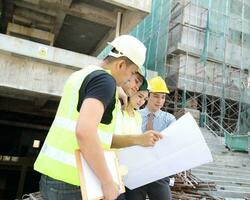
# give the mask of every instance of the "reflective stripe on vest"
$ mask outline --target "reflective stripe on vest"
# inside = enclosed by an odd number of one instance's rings
[[[99,67],[89,67],[74,73],[70,76],[65,85],[61,100],[54,120],[45,141],[41,151],[34,165],[35,170],[36,170],[55,179],[63,181],[71,184],[78,185],[80,184],[79,177],[76,169],[74,151],[79,148],[75,133],[77,120],[79,116],[79,112],[77,111],[77,107],[79,95],[79,90],[85,78],[91,73],[97,70],[104,70]],[[112,113],[113,117],[111,124],[107,125],[103,124],[99,124],[97,132],[101,143],[104,148],[110,148],[112,140],[112,135],[114,132],[114,124],[116,120],[117,110],[117,102],[114,109]],[[117,94],[116,97],[117,100]]]
[[[75,134],[76,125],[76,121],[71,120],[63,118],[58,117],[56,118],[55,119],[53,123],[54,126],[56,126],[66,129],[70,131],[70,133]],[[108,133],[104,131],[99,128],[98,130],[97,130],[100,141],[102,141],[102,143],[106,144],[110,144],[110,143],[112,140],[112,134]]]
[[[56,126],[64,128],[72,132],[73,133],[75,133],[76,125],[76,121],[71,120],[69,119],[58,117],[56,117],[53,122],[53,125]]]
[[[69,165],[74,166],[72,167],[76,167],[76,163],[75,156],[69,153],[67,153],[63,151],[53,147],[46,144],[42,146],[41,153],[45,154],[47,157],[48,155],[48,157],[63,163]]]

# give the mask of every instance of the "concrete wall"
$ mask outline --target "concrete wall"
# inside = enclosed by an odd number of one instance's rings
[[[207,24],[208,14],[208,8],[195,5],[188,0],[186,1],[174,0],[172,14],[170,24],[168,47],[168,52],[167,83],[173,88],[185,89],[189,91],[203,93],[214,96],[229,98],[234,100],[238,100],[242,97],[244,102],[249,102],[249,87],[248,80],[250,77],[250,24],[249,18],[242,19],[241,12],[234,13],[229,3],[228,9],[223,2],[213,2],[210,12],[210,20]],[[218,7],[221,3],[225,7]],[[238,9],[243,5],[236,6]]]
[[[209,27],[209,35],[207,41],[205,37],[207,29],[207,16],[208,10],[206,9],[190,3],[182,11],[180,6],[174,13],[173,11],[169,35],[169,53],[174,52],[180,45],[185,46],[184,50],[191,53],[194,52],[198,54],[197,56],[201,55],[206,43],[207,42],[208,54],[208,59],[220,62],[225,62],[230,65],[240,68],[250,69],[250,20],[242,20],[240,16],[236,16],[230,13],[230,16],[225,15],[225,13],[216,12],[210,20]]]
[[[181,54],[177,56],[169,59],[168,58],[167,81],[169,86],[181,89],[185,89],[189,91],[203,93],[214,96],[221,97],[225,94],[225,98],[229,98],[235,100],[239,100],[240,95],[240,91],[245,84],[246,88],[248,84],[248,74],[241,75],[239,70],[236,68],[231,68],[227,67],[215,62],[208,61],[205,66],[201,64],[199,58],[194,56]],[[223,88],[224,87],[225,91],[223,94]],[[244,100],[247,101],[247,98]]]
[[[60,96],[65,81],[70,74],[79,69],[93,65],[98,65],[101,61],[94,57],[76,53],[61,49],[52,47],[29,41],[5,35],[0,34],[0,85],[1,95],[13,96],[20,94],[20,90],[24,94],[34,95],[43,94],[54,96]]]
[[[0,70],[1,71],[0,78],[0,86],[3,90],[3,88],[14,88],[20,90],[24,92],[31,92],[51,95],[56,96],[60,96],[63,88],[64,83],[68,76],[76,70],[63,67],[56,65],[44,63],[39,62],[39,60],[33,60],[29,58],[21,57],[14,55],[0,54]]]

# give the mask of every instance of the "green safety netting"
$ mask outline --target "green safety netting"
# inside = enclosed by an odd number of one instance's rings
[[[130,34],[135,36],[141,40],[145,44],[148,49],[145,67],[150,70],[157,71],[160,76],[165,77],[167,68],[166,64],[167,48],[170,35],[171,37],[171,44],[183,43],[183,38],[180,38],[176,32],[169,34],[170,20],[178,19],[176,23],[183,24],[182,20],[179,16],[188,14],[191,20],[191,28],[188,28],[184,23],[185,31],[190,31],[190,36],[192,39],[192,29],[200,32],[194,36],[199,38],[199,45],[195,44],[191,44],[191,48],[198,48],[200,53],[199,56],[198,71],[205,70],[205,75],[203,79],[202,94],[196,94],[195,91],[188,91],[187,89],[179,88],[183,91],[181,101],[185,101],[192,95],[196,95],[204,113],[210,111],[211,116],[222,126],[235,123],[228,128],[230,132],[238,134],[245,134],[250,131],[250,122],[249,118],[250,114],[250,43],[250,0],[193,0],[189,1],[171,0],[153,0],[151,14],[146,17],[143,21],[134,28]],[[221,93],[217,94],[213,97],[208,95],[207,91],[215,79],[220,80],[220,83],[216,83],[221,89]],[[197,81],[201,82],[200,78],[193,75],[189,77],[189,69],[187,69],[183,78],[191,78],[193,83]],[[104,58],[111,48],[106,47],[98,57]],[[170,69],[176,71],[177,76],[181,72],[178,65],[171,67],[177,69]],[[230,98],[232,91],[237,92],[233,99]],[[211,106],[215,107],[215,115],[211,111]],[[211,68],[211,62],[215,62],[214,67]],[[190,81],[185,83],[189,85]],[[181,105],[187,104],[182,102]],[[175,81],[176,85],[179,82]]]
[[[250,129],[250,122],[249,118],[250,106],[250,86],[249,88],[250,54],[250,2],[242,0],[192,0],[192,3],[207,10],[204,42],[200,57],[200,61],[206,65],[207,60],[210,58],[214,59],[221,63],[219,67],[222,69],[222,84],[223,90],[222,90],[220,107],[221,111],[221,117],[225,117],[225,113],[232,112],[232,107],[228,106],[225,106],[227,100],[223,98],[230,95],[231,89],[238,90],[238,111],[239,113],[236,126],[237,126],[233,133],[242,134],[246,134]],[[208,81],[205,77],[204,84]],[[234,88],[231,88],[233,84]]]

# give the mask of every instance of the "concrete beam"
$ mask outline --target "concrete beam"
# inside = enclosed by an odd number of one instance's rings
[[[188,53],[188,54],[193,56],[197,58],[200,58],[201,54],[201,50],[197,48],[191,46],[180,42],[178,42],[172,46],[168,48],[168,57],[171,57],[171,55],[182,54],[186,54],[187,51]],[[214,57],[214,56],[210,54],[212,53],[208,53],[207,61],[215,62],[216,63],[223,64],[223,60],[219,60]],[[226,61],[226,65],[232,66],[236,68],[240,69],[240,65],[235,65],[237,64],[230,63]]]
[[[104,26],[115,27],[116,25],[116,13],[105,10],[88,4],[82,3],[78,3],[76,4],[72,4],[71,8],[67,10],[65,10],[68,14],[88,20],[96,23],[106,25]]]
[[[7,32],[8,35],[12,35],[10,34],[15,33],[17,34],[26,36],[39,39],[47,42],[51,45],[53,45],[54,41],[54,34],[48,32],[33,28],[30,28],[23,26],[11,23],[8,23]]]
[[[31,26],[35,25],[36,28],[47,31],[51,32],[52,28],[53,30],[54,25],[50,24],[46,24],[38,22],[34,22],[33,20],[29,19],[26,18],[21,16],[13,15],[13,23],[19,24],[19,23],[23,24],[27,26]]]
[[[61,95],[65,81],[75,70],[56,66],[51,63],[51,64],[42,63],[37,60],[33,60],[29,58],[26,58],[13,55],[4,54],[0,54],[0,72],[1,70],[0,79],[0,90],[7,90],[12,95],[16,98],[21,98],[20,96],[30,96],[30,93],[34,93],[34,101],[39,96],[51,96],[58,97]],[[21,91],[21,94],[15,96],[15,90]],[[4,91],[0,93],[4,95]]]
[[[55,96],[52,94],[37,92],[35,92],[31,90],[25,90],[21,88],[21,89],[17,87],[17,88],[5,86],[3,85],[1,86],[0,84],[0,90],[1,98],[3,97],[7,97],[9,98],[22,100],[27,101],[35,102],[37,99],[38,98],[45,98],[49,101],[58,101],[60,100],[60,96]]]
[[[24,18],[26,17],[18,16],[14,14],[13,17],[13,23],[20,22],[29,26],[32,25],[32,20],[30,19]]]
[[[177,87],[182,90],[185,88],[187,91],[199,93],[204,93],[207,95],[218,97],[222,97],[223,94],[225,98],[236,101],[240,101],[245,103],[249,103],[249,99],[246,97],[242,97],[244,98],[240,99],[240,91],[235,89],[229,88],[224,89],[224,95],[223,92],[223,87],[219,84],[210,84],[206,83],[205,90],[205,92],[203,86],[204,83],[200,81],[198,81],[194,79],[187,79],[182,77],[178,77],[178,83]]]
[[[34,4],[39,5],[40,0],[21,0],[24,2]]]
[[[152,0],[129,0],[131,1],[125,0],[101,0],[111,4],[116,5],[120,7],[122,7],[133,11],[137,11],[139,10],[143,12],[150,13],[151,9]]]
[[[115,27],[116,23],[116,14],[100,8],[84,3],[75,3],[71,5],[71,1],[67,0],[67,2],[63,2],[55,0],[50,1],[48,0],[42,1],[36,0],[38,1],[28,0],[22,0],[20,1],[15,1],[15,5],[19,6],[20,7],[31,9],[41,13],[47,14],[52,16],[57,17],[56,26],[60,26],[59,22],[65,17],[65,14],[68,14],[74,16],[91,21],[96,23],[101,24],[112,27]],[[59,28],[55,27],[55,34]]]
[[[40,60],[40,62],[47,63],[54,65],[59,65],[63,67],[66,67],[70,69],[79,69],[92,65],[98,65],[102,62],[101,61],[95,57],[90,56],[65,50],[58,48],[52,47],[38,43],[18,38],[2,34],[0,34],[0,53],[3,52],[11,53],[27,57],[30,59],[31,58]]]
[[[32,0],[33,1],[28,2],[24,0],[19,0],[21,1],[14,1],[14,5],[21,8],[25,8],[36,11],[36,12],[41,13],[52,16],[52,17],[56,17],[57,13],[55,12],[56,11],[49,8],[46,8],[39,6],[39,4]]]
[[[102,39],[97,45],[95,49],[93,51],[92,55],[94,56],[98,56],[101,51],[107,46],[107,42],[108,42],[112,41],[115,37],[115,34],[116,32],[114,28],[113,29],[109,29],[111,30],[107,33],[106,34]]]
[[[39,0],[39,4],[41,5],[42,4],[50,4],[51,6],[51,4],[63,6],[68,7],[68,5],[70,5],[72,1],[73,0]]]
[[[26,100],[22,100],[20,97],[21,93],[19,96],[19,98],[12,98],[4,97],[0,97],[0,111],[14,112],[19,113],[35,115],[35,116],[52,117],[55,115],[56,109],[58,107],[50,108],[40,108],[36,106],[36,102],[38,101],[34,101],[30,99]],[[58,103],[59,101],[59,97],[57,101]],[[12,93],[14,93],[13,90]]]
[[[41,13],[36,11],[31,10],[31,9],[16,7],[14,10],[14,14],[31,20],[34,21],[43,22],[41,23],[48,24],[54,24],[55,18],[56,17],[49,16],[51,15]]]
[[[66,13],[62,11],[59,11],[56,17],[55,24],[53,32],[55,36],[55,41],[60,31],[63,24],[64,20],[66,16]],[[68,9],[71,6],[72,0],[67,0],[69,1],[65,2],[65,5]]]
[[[125,10],[122,14],[122,17],[120,25],[120,34],[127,34],[141,21],[145,16],[140,13],[129,10]],[[107,41],[108,42],[112,41],[115,37],[116,33],[116,30],[112,28],[98,44],[95,49],[92,53],[93,56],[97,56],[107,45]]]
[[[117,11],[111,12],[104,9],[100,8],[84,3],[80,2],[78,3],[70,4],[70,0],[63,0],[65,1],[57,0],[39,0],[35,1],[29,0],[21,0],[26,4],[25,6],[29,5],[38,6],[44,9],[46,8],[53,16],[58,16],[59,22],[61,18],[62,19],[65,13],[74,16],[81,18],[100,24],[114,28],[116,25]],[[131,31],[133,27],[151,11],[151,0],[143,0],[145,1],[137,0],[130,1],[118,0],[103,0],[106,2],[118,6],[122,12],[123,16],[124,26],[127,30]],[[22,2],[18,4],[22,7]],[[120,32],[123,33],[128,33],[126,32]],[[58,15],[58,10],[60,11]]]
[[[40,2],[21,2],[17,3],[18,6],[23,7],[22,9],[18,8],[15,9],[15,14],[19,16],[38,21],[48,24],[54,24],[53,31],[55,36],[55,40],[59,33],[64,21],[66,14],[78,17],[96,23],[101,24],[106,26],[115,27],[116,23],[115,13],[109,12],[103,9],[99,8],[83,3],[79,3],[71,5],[72,0],[68,0],[64,2],[54,0],[50,1],[42,1],[41,0],[41,4],[49,8],[52,15],[56,18],[52,20],[48,17],[44,18],[44,14],[40,14],[38,7]],[[30,13],[26,11],[34,8],[36,12],[31,11]],[[57,5],[61,5],[60,6],[58,10]],[[43,8],[44,11],[48,10]],[[24,9],[27,8],[28,6],[28,9]]]
[[[131,1],[123,0],[101,0],[110,4],[117,5],[117,6],[132,10],[138,10],[149,13],[151,10],[151,8],[152,0],[142,0],[144,1],[138,0],[129,0]],[[71,3],[72,0],[21,0],[24,2],[30,3],[38,5],[49,5],[62,6],[66,6]]]
[[[37,124],[33,124],[29,123],[19,122],[7,120],[0,120],[0,124],[2,125],[6,125],[10,126],[27,128],[41,130],[47,130],[45,131],[49,130],[49,126]]]
[[[101,61],[96,58],[89,56],[68,51],[40,44],[1,34],[0,35],[0,87],[0,94],[3,96],[12,96],[15,98],[25,98],[26,95],[29,100],[30,96],[34,96],[33,100],[36,101],[36,98],[40,95],[46,98],[51,98],[58,99],[55,97],[60,97],[66,79],[76,70],[93,65],[99,65]],[[15,95],[17,91],[18,95]]]
[[[126,10],[123,14],[122,19],[121,29],[121,33],[126,34],[124,33],[129,33],[137,24],[141,22],[148,13],[144,13],[136,12],[130,10]]]

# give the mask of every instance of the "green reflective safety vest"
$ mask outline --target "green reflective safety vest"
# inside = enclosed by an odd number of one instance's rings
[[[76,124],[79,116],[79,112],[77,111],[77,107],[79,95],[79,90],[85,78],[91,73],[97,70],[104,70],[100,67],[92,66],[73,73],[68,79],[65,84],[61,100],[54,120],[46,138],[43,146],[34,165],[34,169],[39,172],[55,179],[58,180],[75,185],[80,185],[79,177],[76,166],[75,155],[75,150],[79,148],[75,133]],[[100,123],[98,127],[98,135],[100,139],[102,145],[104,149],[109,149],[111,145],[112,141],[112,136],[114,133],[117,110],[120,109],[118,99],[116,93],[116,104],[114,109],[112,113],[113,117],[111,123],[107,125]]]
[[[128,115],[127,111],[124,111],[122,117],[122,122],[121,129],[120,131],[122,135],[130,134],[135,135],[143,134],[142,133],[142,118],[139,112],[135,110],[134,112],[134,116],[133,117]],[[127,125],[130,124],[129,126]]]

